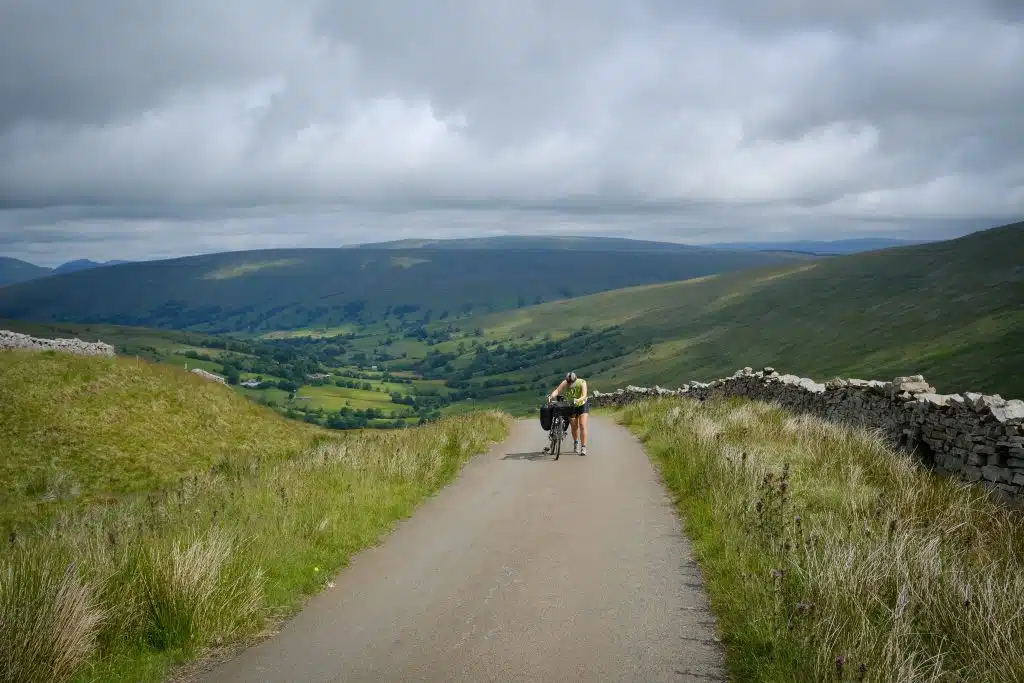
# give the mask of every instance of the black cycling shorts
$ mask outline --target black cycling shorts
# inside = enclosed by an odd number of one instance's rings
[[[582,406],[574,406],[572,410],[572,416],[577,416],[588,413],[590,412],[589,397]]]

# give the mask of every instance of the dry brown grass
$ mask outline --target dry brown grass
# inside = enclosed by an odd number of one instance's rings
[[[16,554],[11,559],[0,563],[0,681],[7,683],[38,681],[68,681],[93,651],[104,613],[98,605],[92,586],[82,580],[75,567],[40,555]]]

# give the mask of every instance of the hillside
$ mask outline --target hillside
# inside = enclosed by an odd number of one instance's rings
[[[312,249],[233,252],[91,269],[14,285],[0,290],[0,317],[34,321],[99,322],[211,332],[255,332],[347,323],[372,324],[389,315],[393,318],[438,318],[505,309],[637,285],[658,283],[759,266],[800,262],[807,258],[799,255],[688,249],[677,252],[574,251],[570,259],[559,249],[501,249]]]
[[[0,352],[0,474],[0,527],[4,522],[32,515],[49,502],[98,500],[114,494],[150,490],[171,484],[194,472],[203,471],[222,461],[255,457],[280,458],[309,445],[316,432],[300,422],[291,421],[222,387],[179,369],[121,358],[86,358],[66,353]]]
[[[17,259],[0,256],[0,286],[28,281],[48,276],[74,272],[107,266],[122,264],[129,261],[117,260],[112,260],[104,262],[98,262],[87,259],[80,259],[66,262],[54,268],[40,266]]]
[[[0,256],[0,287],[6,285],[24,282],[37,278],[43,277],[50,274],[50,269],[35,265],[15,258]]]
[[[913,240],[879,237],[855,238],[835,240],[807,240],[764,242],[720,242],[700,245],[611,237],[571,236],[554,235],[546,236],[518,236],[507,235],[501,236],[436,240],[422,239],[411,239],[356,245],[352,248],[371,249],[545,249],[603,251],[678,252],[707,250],[781,252],[796,252],[823,256],[849,254],[926,243],[930,240]]]
[[[472,250],[486,249],[491,250],[548,250],[638,252],[701,252],[713,249],[730,250],[729,246],[707,247],[678,243],[611,237],[550,235],[546,236],[528,236],[504,235],[499,236],[429,240],[431,239],[411,239],[356,245],[352,248],[369,249]]]
[[[529,385],[537,377],[551,378],[571,367],[594,379],[595,387],[603,390],[629,383],[672,386],[694,379],[707,380],[729,374],[739,367],[767,365],[824,379],[836,375],[876,378],[922,373],[941,391],[975,390],[1024,397],[1024,222],[952,240],[786,266],[719,275],[675,283],[625,289],[476,319],[490,340],[510,342],[518,350],[495,367],[524,368],[500,376]],[[594,330],[560,344],[556,339],[586,326]],[[545,346],[537,342],[547,333],[555,338]],[[529,401],[536,391],[522,394]]]
[[[78,260],[69,261],[60,265],[53,269],[52,273],[53,275],[75,272],[95,268],[122,264],[130,262],[123,260],[111,260],[104,262],[98,262],[87,259],[76,259]]]
[[[219,385],[177,369],[121,358],[85,358],[57,352],[0,352],[0,532],[5,543],[0,562],[0,682],[166,681],[173,665],[204,655],[207,647],[245,642],[294,612],[359,551],[376,543],[395,523],[456,476],[462,464],[507,433],[507,417],[487,412],[402,431],[333,433],[285,419]]]
[[[727,249],[736,249],[760,251],[791,251],[825,255],[843,255],[904,246],[908,246],[927,243],[927,240],[910,240],[890,238],[849,238],[851,239],[820,241],[822,240],[807,240],[768,242],[742,242],[716,243],[705,245],[710,248]]]

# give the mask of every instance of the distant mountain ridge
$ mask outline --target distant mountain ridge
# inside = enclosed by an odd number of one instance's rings
[[[717,250],[712,248],[688,244],[616,237],[572,236],[565,235],[533,236],[504,235],[498,236],[440,239],[420,239],[414,238],[385,242],[370,243],[354,245],[345,248],[364,249],[478,250],[493,250],[500,249],[523,250],[533,249],[587,251],[672,252],[695,252]]]
[[[7,285],[19,283],[31,280],[49,275],[52,271],[48,268],[29,263],[15,258],[0,256],[0,287]]]
[[[104,262],[98,262],[87,259],[80,259],[67,262],[53,268],[36,265],[16,258],[0,256],[0,286],[15,284],[50,276],[76,272],[102,267],[130,263],[130,261],[120,260],[111,260]]]
[[[210,254],[92,269],[7,286],[0,291],[0,317],[46,322],[106,323],[210,332],[262,332],[324,326],[375,324],[388,317],[405,321],[453,318],[468,314],[514,308],[631,286],[681,280],[753,267],[801,263],[811,258],[805,255],[717,250],[679,245],[664,247],[621,240],[612,244],[602,240],[564,241],[505,238],[497,243],[489,241],[437,248],[400,248],[274,249]]]
[[[381,242],[353,245],[344,248],[363,249],[420,249],[424,250],[519,249],[551,249],[585,251],[677,252],[724,251],[772,251],[795,252],[819,255],[834,255],[855,253],[899,246],[906,246],[928,243],[930,240],[908,240],[892,238],[855,238],[829,241],[809,240],[774,242],[723,242],[707,244],[697,244],[613,237],[574,236],[566,235],[533,236],[503,235],[499,236],[440,239],[428,239],[412,238],[387,242]]]
[[[130,261],[122,260],[111,260],[103,262],[98,262],[87,259],[78,259],[61,264],[52,270],[52,274],[59,274],[76,272],[93,268],[130,263]]]

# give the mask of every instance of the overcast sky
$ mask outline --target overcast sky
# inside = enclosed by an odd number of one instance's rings
[[[947,237],[1024,218],[1024,0],[515,0],[0,0],[0,253],[50,266],[71,258],[151,258],[220,250],[285,246],[330,246],[372,240],[513,233],[605,234],[694,242],[846,237],[881,234],[922,239]]]

